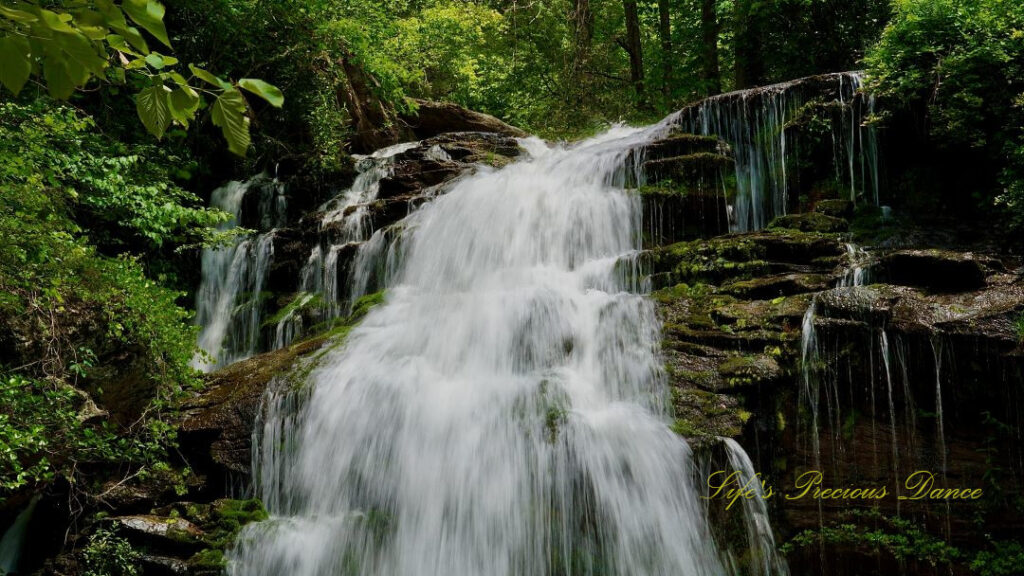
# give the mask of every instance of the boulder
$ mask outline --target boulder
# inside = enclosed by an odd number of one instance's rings
[[[807,212],[809,213],[792,214],[778,217],[769,224],[769,229],[789,229],[807,232],[838,233],[848,231],[849,223],[844,219],[817,212]]]
[[[448,132],[465,132],[470,131],[495,133],[515,137],[525,137],[529,134],[490,115],[470,110],[452,103],[413,99],[416,108],[414,112],[399,114],[399,117],[418,139],[422,139]]]
[[[986,278],[990,272],[1001,267],[996,259],[968,252],[960,252],[948,250],[931,249],[927,250],[898,250],[887,254],[881,258],[878,267],[878,275],[889,283],[920,288],[933,292],[943,293],[964,292],[983,288],[986,284]]]
[[[125,536],[132,541],[150,545],[158,548],[177,549],[193,548],[197,549],[201,547],[204,532],[191,522],[185,519],[176,517],[165,517],[149,514],[113,517],[106,520],[116,526],[119,533]]]
[[[193,466],[205,467],[228,476],[233,473],[249,475],[252,455],[251,450],[252,433],[265,391],[275,378],[287,377],[299,364],[326,344],[329,338],[325,335],[303,341],[297,344],[238,362],[210,375],[206,388],[198,395],[185,403],[180,423],[180,444]]]
[[[840,218],[848,220],[854,216],[854,204],[851,200],[835,199],[819,200],[814,206],[814,212],[820,213],[831,217]]]

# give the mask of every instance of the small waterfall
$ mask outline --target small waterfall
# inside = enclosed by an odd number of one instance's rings
[[[936,425],[936,437],[939,449],[941,465],[941,472],[944,478],[947,471],[947,452],[945,438],[942,391],[942,341],[938,338],[932,338],[931,343],[935,365],[935,403]]]
[[[811,303],[803,316],[801,327],[801,358],[800,365],[802,384],[802,394],[810,409],[811,415],[811,431],[812,452],[814,460],[813,464],[819,471],[821,467],[820,456],[819,415],[820,399],[820,387],[815,371],[819,362],[817,334],[814,324],[816,314],[817,302],[816,298],[812,298]]]
[[[196,298],[196,323],[201,326],[198,346],[211,356],[212,360],[197,355],[192,365],[206,372],[250,356],[260,349],[261,320],[264,307],[264,284],[273,254],[274,228],[284,223],[286,206],[283,187],[277,181],[261,176],[245,182],[231,182],[213,192],[211,196],[211,206],[226,211],[234,217],[221,225],[218,230],[225,231],[243,223],[243,206],[249,193],[257,194],[257,214],[255,220],[264,232],[240,239],[230,246],[203,249],[201,265],[201,281]]]
[[[884,368],[887,391],[887,396],[891,430],[893,465],[893,476],[895,480],[894,485],[897,496],[899,496],[901,486],[899,468],[899,451],[897,430],[897,419],[893,394],[893,377],[891,365],[892,359],[889,343],[888,335],[885,329],[880,330],[879,342]],[[897,500],[897,511],[899,508],[899,500]]]
[[[801,393],[803,400],[807,402],[811,416],[810,440],[815,469],[821,470],[820,454],[821,448],[819,416],[822,390],[822,383],[818,373],[821,368],[821,362],[817,331],[815,325],[818,303],[816,294],[803,315],[801,326],[801,359],[800,363]],[[852,243],[847,243],[846,247],[848,262],[841,276],[836,282],[836,288],[846,288],[864,286],[869,280],[870,270],[867,264],[870,258],[866,251]],[[839,413],[839,399],[838,388],[827,394],[826,400],[834,419],[832,428],[838,431]]]
[[[274,349],[284,347],[303,334],[302,307],[314,301],[313,294],[320,297],[325,320],[331,320],[349,313],[353,304],[369,288],[373,270],[377,265],[375,258],[384,249],[376,239],[383,240],[382,230],[371,235],[368,205],[377,198],[381,180],[392,174],[396,156],[417,146],[417,142],[393,145],[357,159],[357,175],[351,186],[323,204],[319,209],[323,212],[320,222],[321,242],[312,248],[310,255],[300,274],[300,291],[287,314],[280,318],[275,329]],[[436,151],[429,150],[426,157],[438,160],[447,158],[446,153],[435,145]],[[352,252],[356,256],[348,261]]]
[[[739,473],[739,485],[751,487],[755,493],[753,498],[741,498],[740,502],[744,509],[744,522],[747,534],[747,540],[752,560],[748,562],[746,574],[753,576],[786,576],[789,572],[788,567],[776,550],[774,535],[770,526],[768,512],[758,475],[748,455],[736,441],[730,438],[724,438],[723,442],[730,468]]]
[[[36,495],[25,508],[18,514],[13,523],[4,533],[0,541],[0,575],[19,574],[19,562],[25,539],[27,528],[39,499]]]
[[[392,274],[387,299],[350,332],[343,345],[327,353],[300,389],[274,388],[267,396],[253,451],[258,487],[272,520],[246,526],[229,560],[228,573],[234,575],[499,576],[561,574],[653,576],[726,574],[697,495],[689,446],[669,428],[666,381],[658,351],[659,327],[652,302],[629,289],[639,281],[626,278],[640,246],[640,200],[625,191],[623,163],[630,151],[662,133],[664,125],[641,130],[619,127],[575,146],[550,148],[528,143],[535,157],[459,179],[447,193],[408,216],[398,257],[389,250]],[[766,559],[774,545],[762,509],[749,509],[752,535]],[[732,443],[729,455],[739,469],[751,469],[739,446]],[[773,560],[765,570],[781,573]]]
[[[817,99],[825,98],[839,103],[841,112],[832,122],[833,160],[836,166],[835,185],[840,189],[848,188],[851,201],[861,194],[877,205],[879,197],[878,149],[876,129],[864,122],[875,112],[875,97],[861,93],[864,78],[860,72],[845,72],[713,96],[681,110],[673,118],[685,131],[706,135],[716,135],[730,143],[735,161],[737,194],[733,204],[733,232],[763,229],[774,217],[786,214],[792,207],[792,188],[796,170],[793,154],[800,150],[798,130],[792,129],[791,123],[798,120],[800,107]],[[840,163],[848,165],[848,169],[839,170]]]

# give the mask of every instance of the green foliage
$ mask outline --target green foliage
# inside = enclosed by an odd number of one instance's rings
[[[208,227],[225,220],[225,214],[198,208],[198,198],[174,185],[169,176],[175,161],[149,146],[130,146],[102,138],[89,119],[67,107],[40,101],[28,105],[0,102],[0,315],[5,333],[4,356],[11,365],[2,368],[0,499],[13,490],[62,476],[75,486],[89,463],[123,474],[164,470],[167,447],[175,444],[174,429],[164,420],[177,395],[200,384],[189,364],[195,349],[195,327],[190,325],[191,314],[176,303],[182,294],[164,287],[149,277],[134,250],[145,250],[151,266],[159,264],[159,248],[173,249],[183,242],[203,241]],[[125,429],[114,420],[92,423],[99,412],[92,402],[104,403],[106,387],[133,386],[126,392],[140,399],[142,414],[122,414],[135,422]],[[110,377],[125,369],[139,372],[123,384]]]
[[[884,551],[899,560],[914,560],[927,563],[932,566],[948,567],[964,558],[963,552],[945,541],[930,534],[909,520],[897,517],[886,517],[875,511],[855,511],[846,514],[846,518],[852,522],[824,526],[817,530],[807,530],[796,535],[780,548],[787,555],[797,548],[817,547],[821,541],[829,545],[847,546],[874,551]]]
[[[896,14],[867,59],[874,91],[894,104],[914,103],[927,109],[928,131],[940,147],[976,151],[990,164],[993,173],[1001,172],[1001,182],[989,184],[989,189],[976,190],[985,204],[1001,206],[1009,213],[1011,224],[1024,229],[1024,48],[1024,4],[1013,0],[901,0],[895,3]]]
[[[167,439],[166,432],[153,429],[136,436],[123,436],[108,422],[92,424],[83,422],[83,416],[89,416],[87,395],[63,383],[42,381],[7,372],[0,367],[0,484],[0,505],[7,495],[23,487],[49,482],[59,475],[73,484],[77,482],[79,468],[88,464],[100,464],[117,469],[129,463],[159,469],[161,460],[166,456],[162,443]]]
[[[386,50],[390,59],[402,64],[400,74],[404,91],[432,99],[452,101],[474,109],[507,113],[502,103],[507,85],[508,68],[507,49],[505,40],[507,23],[501,13],[489,7],[477,4],[444,2],[427,8],[415,15],[402,19],[395,24],[395,35],[391,38]]]
[[[94,240],[107,247],[160,248],[166,244],[197,243],[209,238],[210,229],[231,217],[223,212],[202,208],[200,198],[173,183],[172,175],[188,175],[188,165],[179,158],[165,153],[150,145],[128,145],[104,137],[89,118],[68,107],[41,99],[25,105],[9,102],[0,103],[0,184],[32,191],[26,194],[13,194],[11,200],[15,204],[49,201],[57,212],[77,213],[77,220],[88,223],[88,232]],[[49,189],[48,199],[36,198],[42,189]],[[78,230],[73,224],[67,231],[76,234]]]
[[[117,536],[112,532],[104,528],[99,528],[94,532],[82,553],[85,565],[83,576],[136,576],[141,573],[139,565],[141,554],[133,549],[128,541]]]
[[[1024,547],[1020,542],[1008,541],[996,541],[991,543],[990,549],[979,551],[970,564],[971,570],[981,576],[1011,576],[1020,572],[1021,566],[1024,566]]]
[[[165,7],[157,0],[89,0],[58,7],[36,0],[16,0],[0,7],[0,83],[17,96],[31,76],[45,82],[51,98],[65,100],[94,80],[137,87],[136,108],[139,118],[150,133],[160,140],[172,123],[187,127],[204,103],[205,96],[215,98],[211,113],[214,124],[221,127],[230,149],[235,154],[244,155],[249,145],[249,108],[238,88],[246,90],[276,107],[283,106],[283,95],[276,88],[260,80],[243,78],[235,85],[193,65],[188,65],[189,77],[183,75],[177,58],[152,50],[140,28],[168,49],[171,44],[164,22]]]
[[[944,540],[927,532],[923,527],[906,518],[886,516],[876,510],[853,510],[843,514],[843,521],[815,530],[807,530],[798,534],[780,547],[783,554],[789,554],[800,548],[814,548],[822,543],[832,546],[852,547],[863,552],[885,552],[901,562],[916,561],[946,570],[958,571],[959,566],[967,566],[972,573],[982,576],[1008,576],[1020,573],[1020,567],[1024,561],[1024,546],[1018,541],[989,540],[982,549],[972,549],[955,546]]]

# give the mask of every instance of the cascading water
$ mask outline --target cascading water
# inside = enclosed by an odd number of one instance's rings
[[[736,190],[731,226],[733,232],[763,229],[774,217],[786,214],[791,208],[791,191],[796,170],[793,153],[799,151],[799,131],[791,128],[791,123],[798,119],[800,107],[816,97],[825,96],[839,103],[841,115],[834,119],[831,131],[833,142],[833,161],[836,167],[835,182],[837,188],[848,189],[850,199],[855,201],[861,192],[877,205],[879,198],[878,147],[875,129],[864,122],[874,113],[875,97],[861,94],[864,79],[859,72],[845,72],[718,95],[681,110],[673,119],[684,131],[706,135],[716,135],[730,144],[735,161]],[[828,90],[807,98],[801,93],[801,84],[810,81],[826,85]]]
[[[499,576],[556,574],[693,575],[726,573],[694,488],[689,446],[667,425],[665,380],[658,355],[659,327],[651,301],[628,290],[638,283],[628,275],[640,244],[640,198],[623,192],[625,156],[664,129],[659,126],[643,130],[619,128],[575,146],[547,148],[534,139],[523,143],[536,156],[498,171],[485,168],[453,185],[450,191],[408,217],[403,258],[385,302],[372,310],[341,347],[325,355],[300,391],[279,390],[268,396],[254,455],[257,486],[273,518],[244,529],[227,569],[233,575],[390,575]]]
[[[741,504],[744,508],[744,521],[752,557],[745,573],[755,576],[788,575],[788,566],[777,556],[774,536],[769,521],[768,512],[759,478],[748,455],[736,441],[730,438],[724,438],[723,442],[730,468],[739,473],[738,485],[749,486],[754,493],[754,498],[741,498]]]
[[[418,145],[413,142],[390,146],[358,159],[356,167],[358,173],[352,185],[320,207],[323,214],[320,223],[320,231],[325,240],[313,247],[301,274],[300,292],[286,314],[281,317],[275,328],[274,348],[285,347],[302,334],[302,307],[318,298],[328,321],[351,311],[352,306],[369,284],[365,277],[349,278],[362,270],[374,267],[380,246],[368,241],[380,235],[380,231],[370,238],[369,214],[368,205],[376,199],[381,180],[391,174],[396,156]],[[349,246],[356,251],[354,271],[350,273],[341,269],[339,256]],[[437,157],[444,152],[439,149],[432,156]]]
[[[29,524],[39,499],[36,495],[30,502],[17,516],[11,526],[5,531],[0,539],[0,575],[19,574],[19,562]]]
[[[258,225],[266,231],[251,237],[242,238],[231,245],[204,249],[202,255],[202,280],[197,292],[196,311],[196,322],[200,326],[199,347],[213,358],[198,356],[193,360],[193,367],[208,371],[255,354],[260,349],[260,333],[263,308],[263,287],[273,253],[274,227],[283,223],[286,206],[282,186],[276,181],[261,176],[245,182],[234,181],[214,191],[211,196],[211,206],[232,214],[232,219],[220,225],[219,230],[226,231],[242,222],[242,207],[246,197],[254,187],[258,195]]]
[[[802,387],[801,394],[810,409],[811,421],[810,440],[815,469],[821,469],[820,453],[821,448],[819,411],[821,403],[822,383],[818,373],[820,360],[820,355],[817,331],[815,326],[818,304],[817,296],[814,296],[802,318],[801,331],[801,350],[800,373]],[[836,284],[836,288],[847,288],[863,286],[869,281],[869,270],[866,265],[869,255],[865,250],[851,243],[846,243],[848,263]],[[833,390],[830,397],[836,401],[834,418],[838,422],[838,390]]]

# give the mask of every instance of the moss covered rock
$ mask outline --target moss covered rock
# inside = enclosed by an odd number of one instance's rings
[[[807,212],[809,213],[793,214],[778,217],[769,224],[769,229],[786,229],[799,230],[805,232],[815,232],[832,233],[845,232],[850,228],[847,220],[816,212]]]

